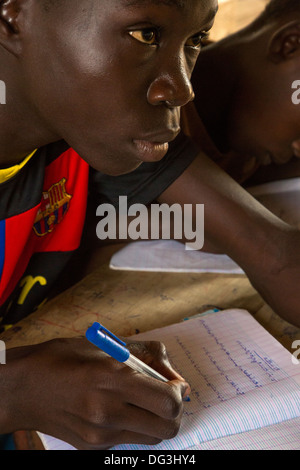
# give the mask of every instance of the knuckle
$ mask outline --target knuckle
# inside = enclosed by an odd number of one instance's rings
[[[109,408],[104,405],[105,404],[100,405],[95,403],[95,400],[91,400],[86,403],[84,415],[84,420],[91,425],[102,427],[108,427],[112,424],[113,418],[112,414],[109,412]]]
[[[153,350],[156,354],[157,356],[165,358],[166,356],[167,358],[167,349],[164,343],[160,342],[151,342],[151,345]]]
[[[104,448],[105,446],[105,441],[103,437],[99,432],[98,430],[94,429],[88,429],[81,437],[81,438],[84,444],[84,448],[89,449],[98,448],[96,449]]]
[[[112,446],[115,441],[115,431],[112,431],[108,428],[100,428],[96,426],[90,425],[84,428],[80,433],[79,438],[80,436],[81,446],[82,448],[88,450],[103,450],[107,449]]]
[[[173,420],[177,419],[182,413],[183,408],[181,396],[179,398],[178,394],[175,394],[173,390],[171,387],[169,393],[166,393],[162,401],[162,406],[163,414],[166,419]]]
[[[104,408],[103,406],[96,409],[94,409],[93,415],[89,417],[92,419],[89,421],[98,427],[105,428],[109,428],[114,425],[114,419],[112,413],[110,413],[108,407]]]
[[[180,428],[180,422],[181,421],[177,420],[173,422],[172,423],[172,424],[165,429],[165,433],[163,437],[164,441],[166,438],[166,440],[171,439],[177,436],[178,433]]]
[[[166,347],[161,343],[157,341],[148,341],[144,342],[140,342],[134,343],[129,344],[129,348],[132,353],[133,354],[139,357],[142,357],[149,360],[151,362],[152,359],[158,357],[162,357],[166,356]]]

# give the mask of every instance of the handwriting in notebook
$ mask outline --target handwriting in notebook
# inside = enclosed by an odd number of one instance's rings
[[[261,428],[268,427],[264,438],[270,440],[273,426],[277,431],[276,444],[279,445],[278,429],[283,429],[282,442],[286,439],[289,421],[299,420],[300,372],[291,360],[292,355],[286,350],[267,332],[256,321],[248,312],[241,310],[228,310],[211,314],[135,336],[139,340],[158,340],[165,343],[170,360],[174,367],[191,385],[191,401],[184,404],[185,409],[180,432],[174,439],[164,441],[156,446],[130,445],[123,444],[112,448],[118,450],[143,449],[177,450],[203,448],[207,442],[227,438],[231,441],[232,436],[239,435],[237,445],[242,446],[244,437],[251,439],[255,435],[262,435]],[[51,438],[50,448],[56,447],[55,439]],[[295,426],[290,426],[295,441]],[[261,436],[257,447],[264,445]]]
[[[247,312],[236,310],[213,314],[137,336],[141,339],[159,339],[166,344],[170,360],[174,367],[191,385],[191,401],[185,405],[185,413],[180,434],[173,440],[164,442],[155,447],[161,449],[182,449],[208,441],[243,432],[254,430],[299,416],[299,386],[292,376],[297,371],[292,366],[290,355]],[[120,449],[145,448],[148,446],[116,446]]]

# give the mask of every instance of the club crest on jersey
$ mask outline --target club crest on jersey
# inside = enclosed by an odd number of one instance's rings
[[[65,177],[62,180],[52,186],[45,192],[43,192],[41,206],[36,217],[33,228],[37,236],[44,236],[52,232],[56,225],[60,223],[68,210],[70,201],[72,197],[71,195],[67,194],[65,186],[66,182]]]

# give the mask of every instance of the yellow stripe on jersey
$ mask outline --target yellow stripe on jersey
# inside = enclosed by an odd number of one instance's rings
[[[4,169],[0,169],[0,184],[5,182],[7,181],[18,173],[28,162],[33,156],[35,153],[37,149],[36,149],[29,155],[19,164],[13,166],[9,168]]]

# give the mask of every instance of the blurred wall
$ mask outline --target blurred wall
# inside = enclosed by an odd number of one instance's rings
[[[269,0],[219,0],[219,9],[216,20],[210,35],[210,39],[216,40],[220,39],[231,33],[236,31],[242,28],[248,24],[262,11]]]

